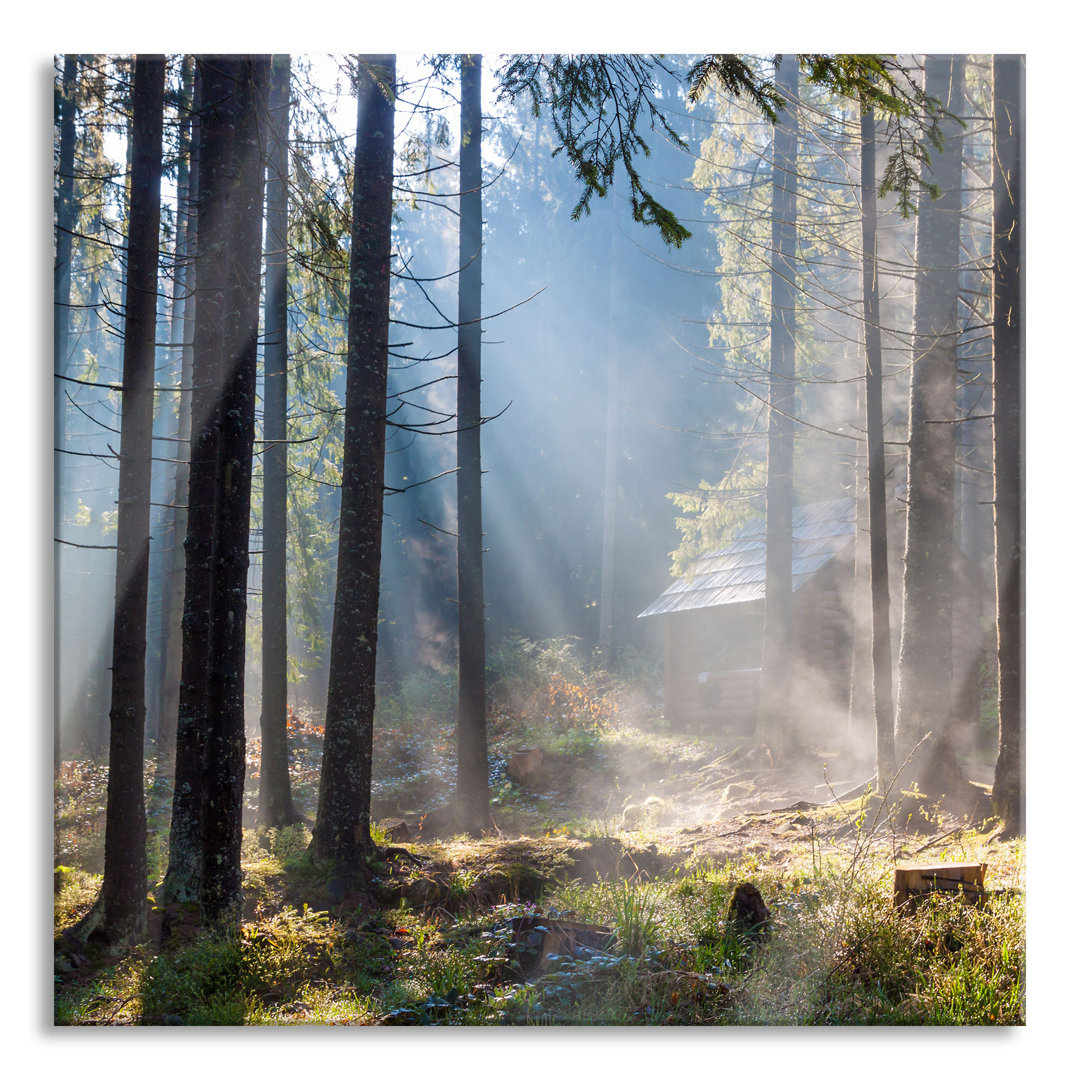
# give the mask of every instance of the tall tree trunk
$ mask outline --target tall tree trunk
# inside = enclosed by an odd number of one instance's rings
[[[486,725],[485,632],[481,474],[481,314],[483,226],[482,219],[482,164],[481,57],[475,54],[461,56],[461,130],[460,163],[461,205],[459,242],[458,349],[457,406],[458,420],[457,449],[459,690],[458,699],[458,801],[462,827],[474,835],[488,825],[489,803]]]
[[[172,432],[172,483],[166,485],[168,506],[163,508],[160,526],[164,548],[160,556],[161,575],[156,684],[156,693],[153,698],[153,737],[159,750],[171,746],[175,732],[175,704],[177,685],[168,686],[170,648],[174,648],[173,627],[178,629],[182,600],[182,563],[177,560],[185,524],[182,502],[187,492],[178,479],[184,468],[190,424],[190,402],[184,379],[184,315],[188,280],[187,255],[192,77],[192,59],[183,57],[178,115],[180,124],[172,288],[170,300],[168,366],[180,361],[176,399],[177,420]],[[169,537],[168,547],[164,547],[164,537]]]
[[[886,473],[882,400],[882,354],[879,293],[877,273],[876,149],[873,110],[867,107],[861,119],[862,285],[864,334],[869,511],[873,694],[875,725],[876,775],[878,792],[883,794],[891,784],[895,770],[892,662],[888,568]]]
[[[236,82],[236,119],[227,222],[229,226],[230,298],[223,332],[225,365],[222,393],[222,420],[215,494],[217,534],[215,540],[211,638],[212,657],[208,673],[210,699],[206,814],[203,823],[203,870],[200,899],[207,920],[239,924],[242,900],[240,862],[245,754],[244,687],[251,484],[254,437],[264,185],[263,146],[266,95],[269,78],[269,57],[248,57],[240,62]]]
[[[611,200],[609,214],[607,363],[604,467],[602,501],[601,571],[599,614],[599,645],[600,665],[609,670],[613,660],[616,525],[618,494],[618,387],[619,383],[617,319],[618,277],[618,212],[612,183],[608,193]]]
[[[195,288],[193,252],[197,229],[198,161],[195,151],[198,141],[198,111],[201,94],[191,58],[185,57],[183,82],[185,115],[181,122],[180,157],[178,176],[176,254],[171,332],[171,344],[180,348],[181,362],[179,399],[177,417],[173,499],[171,526],[173,545],[167,556],[165,596],[161,625],[161,655],[159,748],[167,753],[174,752],[181,672],[181,620],[184,602],[184,540],[187,529],[187,507],[191,429],[191,398]]]
[[[202,860],[202,830],[209,708],[206,677],[210,662],[211,594],[214,565],[215,500],[214,485],[221,422],[222,344],[220,333],[225,311],[226,186],[232,151],[233,79],[224,66],[196,57],[196,123],[193,128],[193,153],[198,169],[196,213],[197,229],[193,266],[195,279],[191,405],[191,440],[189,450],[181,667],[176,735],[176,752],[169,863],[159,899],[163,903],[198,903]]]
[[[1024,679],[1024,572],[1023,405],[1024,389],[1023,258],[1025,63],[1021,55],[994,55],[994,234],[993,387],[994,517],[997,625],[999,744],[992,799],[1009,835],[1022,833],[1026,829],[1024,796],[1025,750]]]
[[[954,435],[958,321],[962,140],[959,133],[948,138],[927,179],[940,185],[940,198],[921,195],[916,230],[915,315],[909,427],[907,533],[904,561],[903,610],[899,667],[899,687],[895,735],[897,758],[902,762],[929,731],[937,738],[947,738],[952,696],[952,613],[955,492]],[[962,111],[964,62],[961,56],[935,55],[926,60],[926,93],[941,100],[952,114]],[[924,762],[913,760],[904,782],[920,781]]]
[[[766,574],[763,653],[757,741],[769,747],[777,761],[795,740],[791,727],[792,656],[792,528],[794,449],[793,417],[795,396],[794,334],[796,294],[793,282],[796,241],[798,61],[793,55],[785,55],[778,66],[775,84],[787,103],[774,126],[772,176],[771,300],[768,445],[768,469],[766,491]]]
[[[358,869],[371,848],[370,799],[385,449],[394,138],[395,59],[393,55],[359,57],[357,134],[352,214],[345,421],[337,579],[332,634],[324,746],[317,819],[313,840],[316,857],[337,863],[345,870]]]
[[[57,167],[57,189],[55,203],[54,316],[53,329],[54,374],[53,399],[54,404],[53,563],[53,591],[54,638],[53,645],[54,711],[54,777],[59,774],[61,759],[61,682],[62,660],[61,640],[62,558],[60,539],[64,512],[66,422],[65,389],[62,377],[66,375],[70,350],[69,341],[72,242],[74,225],[74,176],[76,91],[78,62],[76,54],[66,54],[56,101],[60,137]]]
[[[182,680],[177,731],[177,755],[169,868],[162,892],[163,901],[197,902],[206,921],[236,922],[240,912],[240,855],[244,754],[243,698],[251,470],[253,448],[263,181],[260,139],[269,57],[197,57],[203,89],[200,132],[199,235],[195,269],[199,291],[195,316],[192,409],[193,436],[189,480]]]
[[[110,943],[131,943],[146,934],[146,822],[143,785],[143,743],[145,711],[148,564],[150,544],[150,499],[163,117],[165,58],[139,56],[135,64],[133,95],[133,136],[123,368],[117,536],[117,567],[112,666],[112,694],[103,883],[100,897],[101,923],[92,933]]]
[[[262,612],[262,743],[258,816],[261,824],[280,828],[303,820],[293,804],[290,785],[287,734],[287,598],[286,594],[288,307],[287,252],[288,192],[289,167],[290,59],[287,54],[274,56],[269,108],[270,144],[267,166],[266,278],[264,368],[263,539]]]
[[[869,521],[867,465],[863,447],[859,447],[855,454],[855,540],[852,571],[852,642],[846,744],[852,751],[861,752],[864,734],[873,715],[872,618],[872,597],[870,571]],[[859,408],[865,424],[865,382],[859,397]]]
[[[96,759],[104,756],[107,744],[109,702],[111,698],[110,671],[112,636],[112,612],[110,603],[102,603],[102,597],[112,592],[115,586],[115,560],[102,555],[102,572],[96,573],[88,568],[81,589],[81,601],[91,615],[88,622],[80,623],[80,650],[87,658],[85,666],[79,665],[86,683],[81,695],[84,705],[71,734],[72,744]],[[85,75],[81,80],[87,103],[87,120],[84,140],[88,172],[102,160],[105,122],[104,117],[106,57],[83,54],[78,60]],[[106,350],[101,317],[103,266],[98,265],[89,274],[89,289],[78,346],[82,354],[100,360]],[[92,210],[86,230],[88,250],[94,250],[100,239],[102,228],[102,208],[99,200]],[[110,585],[99,585],[107,577]]]

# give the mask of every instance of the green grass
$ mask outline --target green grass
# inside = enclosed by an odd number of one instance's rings
[[[746,861],[717,866],[691,861],[652,881],[550,881],[540,908],[548,918],[565,917],[610,926],[615,933],[606,951],[551,959],[546,971],[527,980],[516,965],[515,944],[499,928],[511,915],[537,911],[535,905],[472,906],[466,901],[474,880],[463,864],[449,883],[460,895],[456,916],[442,908],[358,910],[331,916],[282,901],[282,890],[306,886],[289,869],[299,867],[296,837],[253,834],[245,844],[248,887],[263,894],[263,904],[236,935],[206,934],[158,953],[147,944],[114,965],[57,975],[55,1016],[57,1024],[311,1025],[388,1023],[392,1024],[997,1025],[1024,1024],[1025,904],[1019,889],[992,896],[979,908],[945,895],[933,896],[908,916],[892,911],[890,861],[865,855],[860,865],[815,858],[777,868]],[[724,925],[733,887],[746,879],[756,883],[772,913],[772,932],[764,945],[741,939]],[[98,878],[80,871],[61,873],[55,913],[58,930],[92,897]],[[943,854],[964,859],[978,838],[968,834]],[[1017,875],[1022,874],[1023,842],[1011,848]]]
[[[521,668],[508,652],[498,683],[505,707],[492,718],[492,755],[497,762],[522,745],[544,745],[559,779],[580,768],[579,790],[531,791],[503,776],[493,784],[504,839],[450,839],[414,845],[426,862],[376,866],[375,909],[355,895],[330,915],[326,875],[306,854],[311,833],[303,826],[245,829],[242,853],[245,896],[243,925],[233,934],[178,935],[164,946],[145,944],[120,959],[58,955],[53,1012],[56,1024],[311,1025],[365,1024],[426,1025],[1012,1025],[1026,1022],[1024,842],[1002,843],[976,831],[946,832],[932,846],[881,830],[863,799],[811,810],[792,829],[789,849],[772,853],[748,835],[741,858],[714,864],[648,814],[642,778],[702,768],[729,747],[710,740],[671,735],[649,717],[615,716],[605,676],[588,668],[565,641],[538,652]],[[89,910],[100,887],[106,769],[100,762],[68,762],[56,798],[54,928],[58,936]],[[411,715],[441,700],[440,688],[416,683],[393,704],[409,711],[399,727],[383,727],[375,753],[383,766],[382,795],[441,798],[448,782],[438,768],[420,785],[417,765],[432,758],[446,765],[447,724]],[[918,850],[931,861],[988,861],[992,895],[981,909],[936,896],[905,917],[892,912],[892,861]],[[539,913],[610,927],[606,948],[550,959],[541,973],[523,972],[524,945],[506,929],[514,916]],[[148,888],[153,889],[165,871],[171,789],[166,773],[147,762]],[[732,892],[742,881],[756,884],[772,914],[771,932],[763,944],[736,933],[725,924]],[[307,718],[294,731],[300,804],[312,813],[322,729]],[[248,804],[257,796],[257,770],[248,769]],[[638,816],[623,814],[632,795]],[[633,844],[634,859],[622,858],[623,846]]]

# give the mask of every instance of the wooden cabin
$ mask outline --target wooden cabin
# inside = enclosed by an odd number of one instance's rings
[[[748,733],[755,727],[759,697],[765,586],[765,522],[761,519],[742,528],[731,544],[700,559],[691,577],[677,580],[638,617],[659,617],[665,624],[664,710],[673,730],[703,729]],[[792,582],[793,593],[792,666],[795,701],[802,721],[832,724],[848,713],[851,686],[853,641],[857,632],[868,640],[869,626],[855,630],[855,500],[847,498],[796,507],[793,511]],[[974,723],[978,712],[978,667],[982,636],[979,631],[982,582],[971,560],[954,548],[957,593],[954,597],[953,718]],[[890,530],[894,671],[900,640],[900,542]]]
[[[765,588],[765,524],[763,519],[743,527],[733,543],[700,559],[691,577],[677,580],[638,617],[661,617],[665,624],[665,713],[673,729],[704,728],[751,732],[757,717]],[[792,518],[793,662],[796,673],[813,673],[815,700],[836,707],[848,700],[851,666],[853,566],[855,531],[855,501],[849,498],[794,508]]]

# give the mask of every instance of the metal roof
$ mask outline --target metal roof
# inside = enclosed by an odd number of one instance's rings
[[[742,527],[730,545],[707,554],[696,564],[691,577],[677,580],[637,617],[722,606],[765,598],[765,521],[761,519]],[[833,558],[853,545],[855,534],[855,499],[845,498],[793,508],[792,588],[795,592],[815,573]]]

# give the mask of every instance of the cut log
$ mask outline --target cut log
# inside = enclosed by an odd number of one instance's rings
[[[985,895],[984,880],[987,863],[950,863],[936,864],[902,863],[896,865],[894,880],[894,906],[906,913],[911,913],[922,898],[933,892],[959,892],[966,903],[980,903]]]

